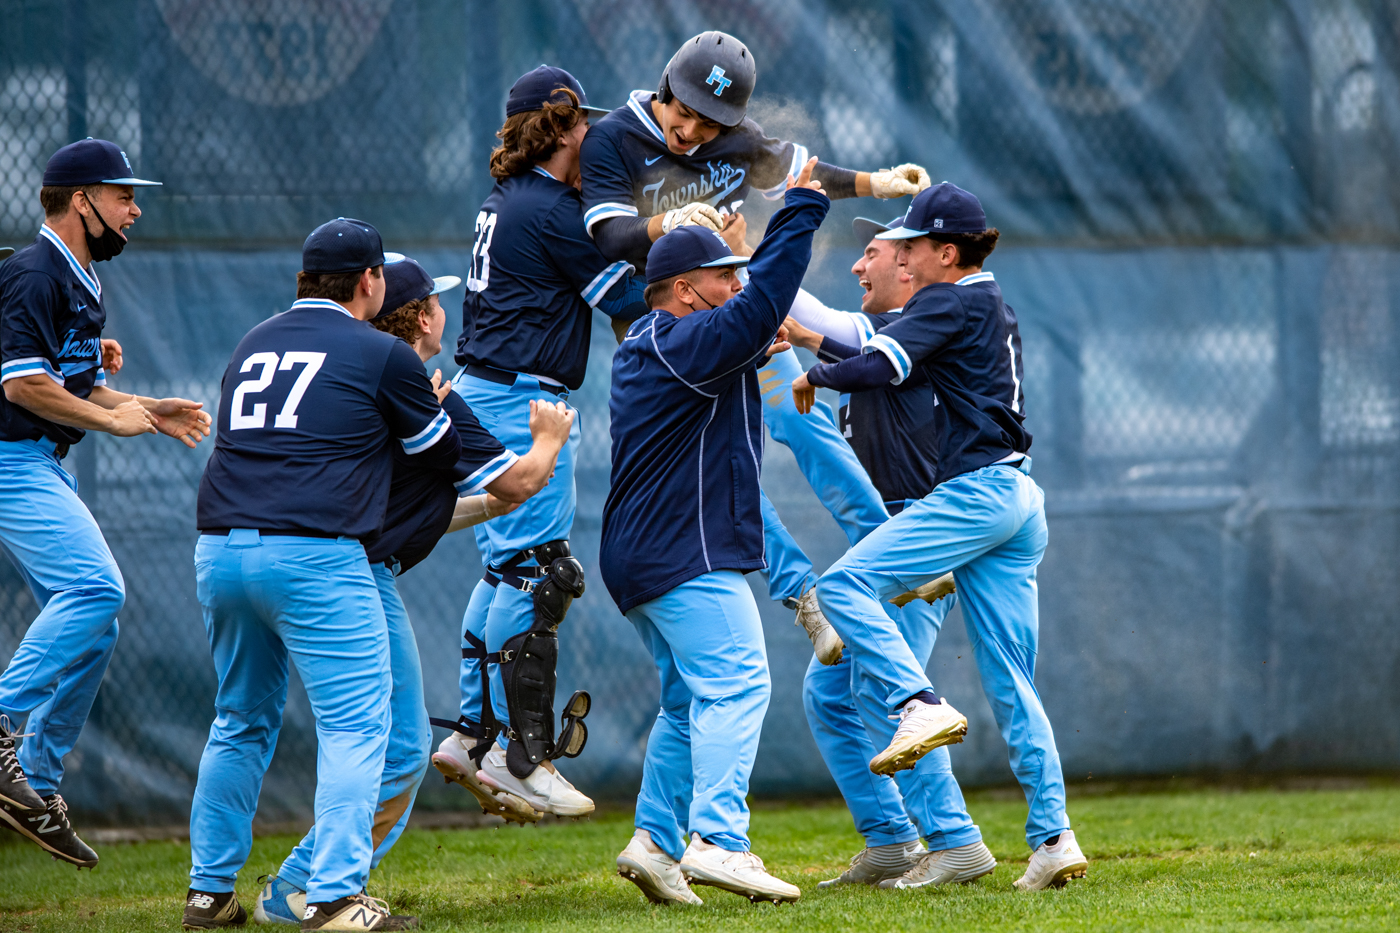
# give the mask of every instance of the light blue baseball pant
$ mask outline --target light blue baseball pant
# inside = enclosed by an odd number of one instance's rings
[[[836,419],[827,403],[817,402],[806,416],[797,411],[791,397],[791,383],[804,371],[794,350],[774,354],[758,371],[764,421],[773,440],[789,448],[808,483],[852,545],[890,516],[864,469],[837,427]],[[761,499],[765,529],[765,554],[770,598],[776,601],[794,598],[817,582],[810,563],[784,527],[765,494]]]
[[[647,830],[658,846],[679,861],[690,833],[699,833],[703,840],[730,851],[748,851],[749,812],[745,800],[771,690],[766,651],[759,614],[751,592],[740,572],[717,570],[692,579],[626,613],[656,663],[660,680],[660,711],[649,735],[635,817],[636,828]]]
[[[88,716],[118,637],[117,615],[125,601],[123,578],[94,518],[76,493],[77,481],[59,465],[52,441],[47,440],[0,442],[0,544],[23,575],[41,611],[31,623],[0,679],[0,713],[8,716],[14,729],[33,734],[19,748],[18,759],[33,789],[43,797],[57,792],[64,773],[63,759],[74,747]]]
[[[318,749],[315,821],[318,828],[306,891],[309,902],[322,903],[360,892],[367,882],[374,846],[371,838],[388,742],[392,685],[386,617],[362,544],[355,540],[260,535],[256,530],[234,529],[226,536],[201,535],[195,553],[197,587],[217,676],[216,716],[201,760],[191,813],[191,888],[210,893],[230,892],[251,848],[253,819],[263,779],[276,745],[288,688],[288,657],[295,664],[315,714]]]
[[[865,673],[872,678],[871,693],[892,714],[912,695],[932,688],[920,663],[882,603],[952,570],[983,687],[1010,752],[1011,766],[1028,800],[1027,840],[1032,849],[1069,827],[1061,767],[1051,727],[1033,683],[1038,636],[1037,568],[1047,543],[1042,491],[1029,477],[1030,457],[1018,467],[998,463],[947,480],[858,543],[820,578],[817,591],[823,611]]]
[[[394,845],[406,827],[417,792],[430,762],[432,736],[424,701],[421,661],[412,626],[396,584],[394,571],[380,562],[371,566],[386,619],[389,654],[393,686],[390,701],[390,730],[372,832],[373,852],[370,867],[375,868]],[[318,827],[314,825],[279,868],[277,876],[305,892],[309,879]]]
[[[511,513],[476,526],[473,531],[483,560],[489,567],[508,560],[521,550],[570,536],[576,508],[575,463],[581,438],[580,421],[577,417],[568,441],[559,454],[554,475],[547,486]],[[523,456],[533,445],[529,429],[529,400],[534,399],[549,402],[567,400],[568,392],[559,395],[543,390],[537,380],[520,374],[513,386],[503,386],[469,375],[462,369],[453,380],[453,388],[465,399],[482,425],[507,448]],[[507,640],[528,630],[533,623],[533,597],[509,585],[492,586],[481,580],[474,590],[463,618],[463,651],[473,648],[465,633],[485,643],[488,653],[498,652]],[[465,721],[478,725],[482,717],[482,694],[481,661],[475,658],[462,658],[459,681],[462,693],[460,712]],[[499,665],[490,665],[492,709],[498,722],[508,722],[508,712]],[[531,559],[521,566],[538,566]]]

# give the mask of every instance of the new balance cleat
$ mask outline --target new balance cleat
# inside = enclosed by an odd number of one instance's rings
[[[432,763],[448,782],[454,782],[464,787],[479,803],[484,813],[498,815],[510,822],[523,824],[537,822],[543,815],[515,794],[498,790],[483,783],[477,776],[478,764],[470,758],[470,751],[482,740],[451,731],[432,756]]]
[[[925,855],[925,849],[917,840],[912,842],[875,846],[867,846],[850,859],[849,866],[839,877],[819,882],[818,887],[823,889],[840,885],[861,884],[875,886],[887,881],[897,879],[918,863],[920,858]]]
[[[705,842],[695,833],[680,862],[681,871],[689,883],[712,886],[749,898],[751,902],[770,901],[774,903],[795,902],[800,898],[801,893],[799,888],[769,874],[760,858],[751,852],[733,852]]]
[[[889,746],[871,760],[869,768],[875,774],[892,774],[901,770],[913,769],[923,756],[936,747],[963,742],[967,729],[967,719],[944,700],[936,705],[916,699],[910,699],[900,712],[900,723]]]
[[[23,811],[0,804],[0,818],[12,829],[40,846],[57,860],[63,860],[80,868],[94,868],[99,860],[98,855],[80,839],[69,823],[66,804],[60,795],[54,794],[41,799],[42,809]]]
[[[362,894],[356,894],[325,903],[309,903],[301,923],[302,931],[320,930],[327,931],[395,931],[416,929],[419,925],[416,917],[391,914],[385,901]]]
[[[803,628],[811,641],[816,655],[820,663],[827,666],[835,665],[841,660],[844,644],[839,636],[824,615],[817,601],[815,588],[809,588],[797,599],[795,625]]]
[[[543,766],[537,767],[527,778],[521,779],[514,776],[507,767],[506,752],[496,744],[486,755],[476,776],[484,784],[498,792],[514,794],[535,810],[560,816],[579,817],[591,814],[595,808],[594,802],[579,791],[558,772]]]
[[[306,910],[306,892],[274,874],[258,878],[265,885],[259,894],[252,919],[257,923],[272,924],[291,924],[300,925]]]
[[[998,866],[995,858],[985,844],[979,842],[953,848],[928,852],[913,866],[900,877],[880,882],[879,887],[886,889],[909,889],[953,883],[967,883],[992,872]]]
[[[921,599],[931,604],[955,592],[956,588],[953,573],[947,573],[915,589],[895,597],[890,601],[896,606],[901,608],[916,599]]]
[[[1014,888],[1023,891],[1037,891],[1049,887],[1063,887],[1069,880],[1083,878],[1087,875],[1087,859],[1078,846],[1073,831],[1067,830],[1061,833],[1054,846],[1043,844],[1034,851],[1024,875],[1014,882]]]
[[[703,905],[703,901],[692,892],[680,868],[680,864],[655,846],[648,831],[637,829],[626,847],[616,860],[619,875],[635,884],[651,903],[666,905],[676,904]]]
[[[44,801],[32,788],[18,761],[15,746],[15,740],[24,736],[13,733],[9,717],[0,713],[0,804],[18,811],[33,811],[45,809]]]
[[[246,910],[240,905],[234,892],[214,893],[202,892],[189,888],[182,918],[182,929],[187,930],[206,930],[232,926],[243,926],[247,920]]]

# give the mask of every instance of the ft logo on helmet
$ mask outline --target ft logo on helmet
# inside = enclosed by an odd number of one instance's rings
[[[732,83],[731,79],[725,77],[725,70],[718,65],[714,65],[710,74],[705,81],[706,85],[715,85],[715,96],[721,96],[723,91],[729,87]]]

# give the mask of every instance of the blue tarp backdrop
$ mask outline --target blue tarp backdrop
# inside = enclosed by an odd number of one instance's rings
[[[41,166],[57,146],[89,134],[119,141],[140,174],[167,183],[140,193],[143,215],[123,256],[101,267],[110,325],[127,358],[116,387],[149,395],[181,394],[214,405],[228,355],[245,330],[291,303],[302,237],[317,223],[340,214],[367,218],[436,274],[464,274],[476,208],[489,189],[486,161],[513,77],[543,61],[570,68],[602,106],[651,85],[679,42],[704,28],[725,28],[751,45],[760,73],[752,114],[772,133],[800,141],[825,160],[867,170],[911,159],[979,194],[1004,243],[987,263],[1021,318],[1035,477],[1046,490],[1051,540],[1041,571],[1040,685],[1071,778],[1254,771],[1344,771],[1400,768],[1400,469],[1400,162],[1400,3],[1395,0],[1047,0],[692,3],[687,0],[0,0],[0,244],[23,245],[38,228]],[[118,557],[129,593],[116,655],[63,787],[89,824],[184,821],[215,692],[192,572],[194,494],[209,447],[194,453],[168,439],[90,437],[67,459]],[[587,383],[573,398],[584,427],[574,544],[592,578],[564,627],[560,691],[589,688],[595,699],[588,750],[564,769],[581,788],[602,798],[634,794],[658,688],[649,660],[597,577],[598,524],[608,479],[607,390],[613,335],[599,316]],[[753,784],[764,796],[834,792],[803,719],[799,686],[811,648],[755,576],[775,685]],[[422,649],[430,712],[454,716],[460,617],[481,567],[470,536],[457,534],[400,581]],[[1010,781],[1006,758],[955,613],[930,663],[935,687],[971,716],[969,740],[952,751],[956,773],[969,784]],[[314,791],[315,737],[305,695],[295,689],[259,815],[269,820],[306,818]],[[762,483],[819,568],[839,557],[845,542],[782,447],[767,444]],[[807,286],[834,306],[857,307],[851,217],[897,214],[903,203],[839,202],[822,232]],[[0,560],[0,660],[7,659],[36,610],[18,572]],[[464,792],[427,781],[420,807],[466,808]],[[754,235],[770,206],[751,201]]]

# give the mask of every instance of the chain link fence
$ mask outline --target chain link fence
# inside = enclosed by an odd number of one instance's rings
[[[0,0],[0,244],[22,245],[42,220],[36,195],[44,162],[59,145],[88,134],[117,140],[140,174],[166,183],[143,192],[131,249],[99,270],[128,364],[114,384],[147,395],[181,394],[215,406],[226,358],[245,330],[291,302],[302,237],[327,216],[363,216],[436,274],[462,274],[506,88],[541,60],[573,70],[597,105],[618,106],[633,88],[653,86],[674,47],[699,30],[722,27],[747,41],[760,67],[752,113],[770,133],[799,141],[826,160],[865,170],[911,159],[979,194],[1004,244],[988,263],[1021,319],[1036,478],[1046,488],[1052,540],[1041,572],[1042,649],[1038,677],[1070,775],[1393,768],[1400,764],[1400,650],[1396,449],[1400,442],[1400,162],[1400,3],[1395,0],[1095,0],[1069,5],[1042,0],[656,3],[618,0]],[[179,822],[185,817],[215,690],[192,575],[194,495],[208,449],[192,452],[167,439],[91,437],[68,460],[128,580],[122,637],[88,729],[72,758],[65,793],[86,821]],[[648,658],[597,580],[598,526],[608,481],[607,374],[614,338],[599,317],[587,383],[573,398],[584,422],[575,543],[594,581],[565,626],[560,690],[587,687],[595,698],[590,749],[565,768],[580,787],[603,797],[634,793],[657,686]],[[799,683],[811,651],[789,615],[760,594],[776,686],[754,781],[762,795],[832,792],[803,722]],[[459,620],[480,565],[469,535],[452,535],[401,583],[420,641],[432,714],[454,711]],[[978,784],[1011,778],[957,618],[946,627],[930,669],[936,686],[972,714],[970,739],[952,752],[959,777]],[[295,689],[261,811],[267,820],[305,817],[314,793],[315,736],[304,695]],[[845,542],[781,446],[767,445],[763,484],[818,567],[839,557]],[[839,201],[820,235],[808,287],[837,307],[855,308],[853,216],[890,216],[903,205]],[[0,561],[0,658],[7,658],[37,610],[17,571]],[[421,807],[465,808],[465,794],[428,781]]]

